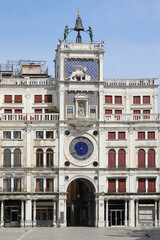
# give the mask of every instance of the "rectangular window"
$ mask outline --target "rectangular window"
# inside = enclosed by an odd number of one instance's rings
[[[35,115],[36,113],[35,118],[35,120],[38,121],[42,120],[42,109],[35,109]]]
[[[150,104],[150,96],[143,96],[143,104]]]
[[[15,95],[15,103],[22,103],[22,95]]]
[[[21,192],[21,179],[19,178],[15,178],[14,181],[14,192]]]
[[[138,139],[143,139],[144,141],[145,137],[145,132],[138,132]]]
[[[36,131],[36,139],[43,139],[43,131]]]
[[[105,103],[108,104],[112,104],[112,95],[105,95]]]
[[[116,133],[114,132],[108,132],[108,139],[110,140],[114,140],[116,137]]]
[[[155,139],[155,132],[153,130],[152,132],[148,132],[148,139]]]
[[[21,131],[14,131],[14,139],[21,139]]]
[[[3,134],[3,139],[11,139],[11,131],[4,131]]]
[[[120,120],[121,117],[120,116],[122,113],[122,110],[115,110],[115,116],[116,114],[115,118],[116,120]],[[118,116],[118,115],[119,115],[119,116]]]
[[[112,114],[112,110],[108,109],[105,109],[105,114],[109,114],[107,115]]]
[[[43,192],[44,191],[43,184],[43,180],[41,177],[40,179],[36,179],[36,192]]]
[[[143,116],[144,114],[143,119],[150,119],[150,110],[143,110]]]
[[[12,95],[4,95],[4,102],[7,103],[12,103]]]
[[[119,179],[118,182],[118,192],[126,192],[126,179]]]
[[[35,95],[34,98],[34,102],[37,103],[42,103],[42,95]]]
[[[46,192],[53,192],[53,179],[46,179]]]
[[[124,139],[125,139],[125,132],[118,132],[118,138],[119,140]]]
[[[53,139],[53,131],[46,131],[46,139]]]
[[[151,179],[153,178],[149,179],[148,180],[148,192],[156,192],[155,183],[156,182],[155,179]]]
[[[133,104],[140,104],[140,96],[133,96]]]
[[[115,104],[122,104],[122,96],[115,96]]]
[[[52,103],[52,95],[45,95],[45,103]]]
[[[8,179],[4,179],[3,182],[3,191],[6,192],[11,192],[11,180],[9,177]]]
[[[133,114],[135,115],[133,118],[133,120],[139,120],[141,118],[140,113],[141,115],[141,110],[133,110]]]
[[[138,179],[138,192],[146,192],[145,183],[145,179]]]
[[[110,192],[116,192],[116,179],[108,179],[108,192],[112,193]]]

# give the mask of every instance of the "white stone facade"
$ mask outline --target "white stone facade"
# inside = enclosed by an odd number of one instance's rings
[[[8,78],[2,75],[0,85],[0,191],[1,227],[28,226],[94,226],[99,227],[126,226],[135,227],[143,225],[160,226],[160,116],[157,112],[157,79],[103,79],[103,58],[104,54],[103,43],[58,43],[55,60],[55,80],[40,73],[36,63],[36,70],[29,71],[26,63],[27,74]]]

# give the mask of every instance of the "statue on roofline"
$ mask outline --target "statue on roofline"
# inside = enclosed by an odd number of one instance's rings
[[[62,42],[64,41],[67,42],[67,39],[68,35],[73,29],[68,27],[68,25],[66,25],[64,31],[64,38]]]
[[[91,27],[89,25],[89,29],[85,32],[89,32],[87,33],[89,34],[91,43],[93,43],[93,32]]]

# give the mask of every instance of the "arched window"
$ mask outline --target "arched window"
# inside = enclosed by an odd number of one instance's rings
[[[19,149],[15,149],[14,152],[14,166],[16,166],[20,167],[21,165],[21,150]]]
[[[115,168],[116,166],[116,155],[115,150],[111,149],[110,151],[109,149],[108,156],[108,167],[111,168]]]
[[[39,167],[43,167],[43,150],[41,149],[37,149],[36,154],[36,166]]]
[[[126,166],[126,155],[125,150],[121,149],[118,151],[118,167],[121,168],[125,168]]]
[[[148,154],[148,167],[150,168],[155,167],[155,150],[153,149],[149,149]]]
[[[11,153],[10,149],[5,149],[4,152],[4,167],[11,167]]]
[[[51,149],[47,149],[46,154],[46,166],[49,167],[53,167],[53,150]]]
[[[144,168],[145,166],[145,151],[142,149],[141,148],[138,152],[138,167],[140,168]]]

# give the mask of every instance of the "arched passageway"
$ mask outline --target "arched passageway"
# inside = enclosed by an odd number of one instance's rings
[[[77,179],[75,180],[69,184],[67,191],[67,226],[95,226],[95,189],[92,183],[89,181],[85,179]]]

